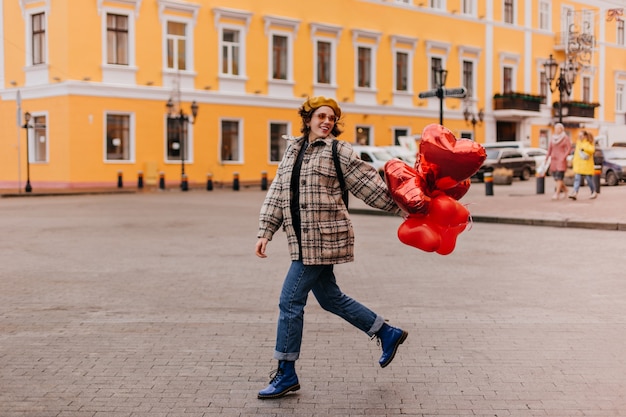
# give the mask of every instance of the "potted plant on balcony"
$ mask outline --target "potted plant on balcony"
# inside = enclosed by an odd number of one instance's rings
[[[514,109],[535,111],[539,111],[541,103],[545,102],[545,96],[526,93],[514,92],[508,92],[504,93],[496,93],[494,97],[495,106],[493,107],[497,110],[508,109]]]

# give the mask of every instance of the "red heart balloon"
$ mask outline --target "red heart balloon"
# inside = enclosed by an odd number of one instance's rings
[[[457,140],[451,131],[442,125],[432,124],[424,128],[420,145],[420,158],[418,162],[426,180],[432,175],[435,180],[440,178],[449,177],[458,182],[469,178],[479,169],[486,157],[485,149],[476,142],[466,139]]]
[[[397,159],[392,159],[385,164],[384,169],[386,182],[391,195],[394,200],[403,211],[410,214],[423,213],[427,212],[430,201],[430,197],[424,193],[423,181],[416,171],[405,163]]]
[[[412,246],[427,252],[435,252],[441,245],[441,236],[439,232],[428,223],[425,216],[410,216],[401,224],[398,230],[398,237],[401,242],[407,245]]]
[[[424,215],[410,215],[400,226],[398,230],[398,238],[403,243],[428,252],[436,252],[442,255],[450,254],[454,250],[458,235],[466,228],[469,217],[469,212],[464,206],[445,194],[442,194],[432,199],[429,212]]]

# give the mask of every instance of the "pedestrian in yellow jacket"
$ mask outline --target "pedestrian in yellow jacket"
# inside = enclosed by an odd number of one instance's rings
[[[569,195],[570,199],[576,200],[581,183],[581,179],[584,177],[591,191],[590,199],[595,199],[597,195],[593,178],[594,170],[594,159],[595,147],[592,135],[587,131],[583,130],[579,134],[575,149],[573,160],[573,170],[575,174],[574,185],[574,189]]]

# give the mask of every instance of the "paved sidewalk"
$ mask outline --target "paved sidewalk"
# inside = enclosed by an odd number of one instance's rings
[[[481,222],[583,228],[626,231],[626,184],[612,187],[602,186],[598,198],[594,200],[588,199],[590,193],[588,187],[581,187],[577,201],[566,198],[555,201],[551,199],[553,186],[553,178],[547,177],[544,181],[545,194],[537,194],[537,183],[535,177],[528,181],[515,180],[512,185],[493,185],[493,195],[486,195],[484,183],[472,183],[469,191],[460,201],[466,204],[475,222]],[[351,210],[356,213],[384,214],[370,208],[360,201],[353,198],[351,204]]]
[[[480,224],[463,233],[453,254],[447,256],[425,253],[399,243],[395,233],[401,219],[393,216],[352,215],[357,237],[356,262],[335,267],[343,290],[410,333],[391,366],[381,370],[377,363],[381,348],[337,317],[323,311],[312,297],[306,310],[304,344],[297,366],[302,390],[277,401],[262,401],[255,398],[275,364],[272,356],[280,285],[289,263],[284,233],[277,234],[263,261],[253,256],[258,213],[264,194],[261,190],[162,192],[0,199],[0,389],[0,417],[393,417],[519,417],[626,416],[626,290],[623,274],[623,234],[599,230]],[[499,188],[492,201],[477,195],[468,199],[477,213],[487,202],[505,200],[529,201],[534,197],[505,197]],[[554,207],[571,203],[554,201]]]

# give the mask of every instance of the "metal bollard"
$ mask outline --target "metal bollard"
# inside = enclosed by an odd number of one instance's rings
[[[123,188],[123,175],[122,171],[118,171],[117,176],[117,187],[119,188]]]
[[[213,189],[213,181],[212,177],[213,177],[211,173],[208,173],[207,176],[207,183],[206,187],[207,191],[212,191]]]
[[[595,165],[594,168],[594,174],[593,178],[596,192],[600,194],[600,187],[602,170],[602,166],[600,165]]]
[[[536,178],[536,194],[545,194],[545,176],[541,175],[538,175]]]
[[[261,174],[261,190],[267,190],[268,188],[268,182],[267,175],[268,175],[267,171],[262,171]]]
[[[485,194],[488,196],[492,196],[494,195],[493,182],[493,176],[492,172],[485,172],[484,174]]]
[[[235,172],[233,175],[233,190],[235,191],[239,191],[240,186],[239,181],[239,173]]]
[[[184,191],[188,191],[188,178],[186,174],[182,174],[181,183],[181,190]]]
[[[161,171],[159,174],[159,189],[164,190],[165,190],[165,173]]]
[[[141,171],[138,172],[138,176],[137,185],[138,189],[143,189],[144,182],[143,179],[143,172]]]

